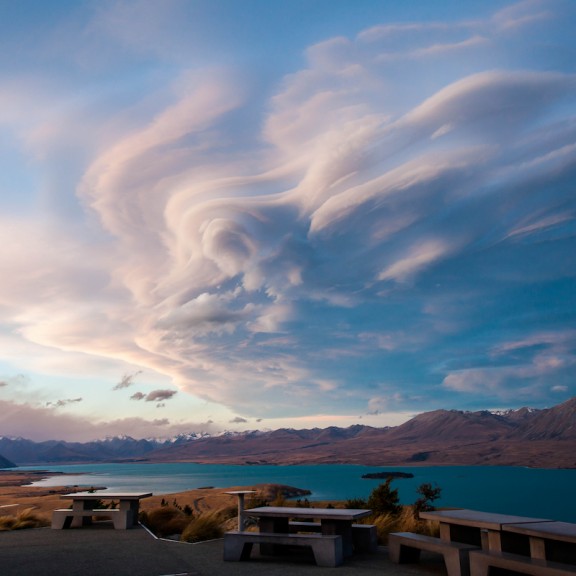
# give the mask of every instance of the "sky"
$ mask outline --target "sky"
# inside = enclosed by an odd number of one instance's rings
[[[576,3],[571,0],[408,0],[401,2],[374,0],[4,0],[0,8],[0,436],[83,441],[117,435],[166,438],[181,433],[355,425],[396,426],[419,413],[439,409],[473,410],[551,407],[576,395]]]

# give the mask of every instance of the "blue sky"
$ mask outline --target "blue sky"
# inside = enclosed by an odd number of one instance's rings
[[[552,406],[576,395],[575,275],[576,271],[576,4],[568,0],[484,1],[198,0],[24,1],[0,4],[0,315],[0,435],[84,440],[117,434],[148,437],[195,431],[364,424],[378,426],[397,425],[417,413],[442,408],[470,410]]]

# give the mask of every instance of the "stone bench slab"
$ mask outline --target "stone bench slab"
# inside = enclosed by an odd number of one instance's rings
[[[63,529],[70,528],[75,520],[79,521],[80,526],[83,518],[89,518],[97,516],[111,517],[115,529],[126,529],[128,525],[128,512],[115,509],[88,509],[84,510],[58,509],[52,512],[52,521],[51,525],[52,529]]]
[[[367,524],[352,524],[352,539],[355,552],[372,552],[377,550],[378,544],[377,530],[376,526]],[[290,533],[305,532],[319,533],[321,530],[321,524],[317,522],[298,522],[294,521],[289,523],[289,527]]]
[[[501,552],[494,552],[474,551],[470,553],[470,566],[471,576],[489,576],[491,568],[504,569],[531,576],[574,576],[576,573],[576,565],[571,565],[531,558],[526,556]]]
[[[443,556],[448,576],[469,576],[469,553],[474,550],[479,550],[479,547],[471,545],[445,541],[435,537],[410,532],[390,533],[388,543],[390,560],[396,563],[414,563],[419,561],[422,550],[439,554]]]
[[[334,567],[343,564],[343,549],[341,536],[314,534],[288,534],[272,533],[231,531],[224,534],[224,561],[232,561],[249,560],[253,544],[267,544],[289,546],[306,546],[312,548],[316,564],[320,566]]]

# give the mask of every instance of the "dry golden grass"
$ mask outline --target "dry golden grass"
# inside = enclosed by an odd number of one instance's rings
[[[10,515],[0,516],[0,531],[6,531],[30,528],[37,528],[47,526],[51,524],[45,516],[37,513],[31,509],[25,509],[15,515]]]
[[[437,536],[439,529],[437,524],[427,522],[415,518],[412,506],[403,506],[401,512],[398,516],[387,514],[369,518],[367,522],[376,526],[379,543],[383,545],[387,544],[389,534],[393,532],[412,532],[435,536]]]
[[[197,542],[221,538],[225,530],[224,529],[222,523],[222,518],[218,511],[213,513],[205,514],[197,518],[192,519],[181,534],[180,540],[186,542]]]

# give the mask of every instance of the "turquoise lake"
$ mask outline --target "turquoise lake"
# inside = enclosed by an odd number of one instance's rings
[[[408,479],[394,479],[392,486],[399,489],[401,503],[412,504],[417,498],[416,488],[423,483],[437,484],[442,490],[442,498],[436,502],[436,506],[459,507],[576,522],[576,469],[537,469],[517,467],[483,467],[479,466],[443,467],[380,467],[349,465],[238,466],[185,463],[159,464],[95,464],[19,467],[23,470],[47,470],[66,474],[41,481],[34,485],[52,486],[61,485],[104,486],[109,490],[151,491],[156,494],[167,494],[202,487],[226,488],[233,486],[248,486],[260,483],[277,483],[310,490],[309,500],[342,500],[367,497],[381,481],[360,478],[364,474],[370,472],[392,471],[411,472],[415,477]]]

